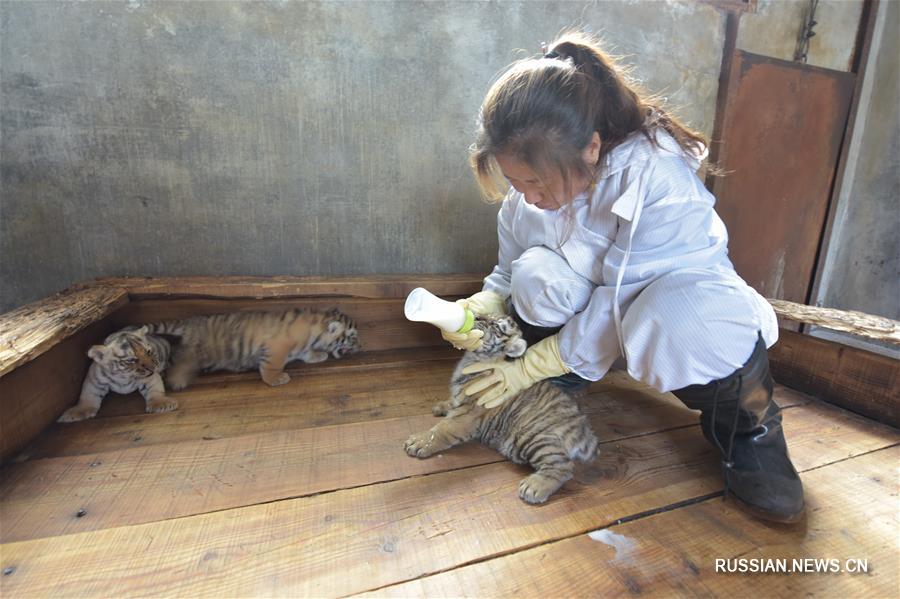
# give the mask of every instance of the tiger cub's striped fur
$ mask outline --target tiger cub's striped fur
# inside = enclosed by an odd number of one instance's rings
[[[518,326],[510,316],[496,318],[476,318],[475,327],[484,332],[482,348],[465,354],[452,375],[449,399],[434,405],[433,413],[444,418],[428,431],[410,436],[404,447],[410,456],[424,458],[469,440],[477,440],[495,449],[515,463],[531,465],[536,471],[521,481],[518,496],[528,503],[542,503],[574,475],[575,461],[590,462],[596,457],[598,442],[587,419],[581,412],[574,398],[562,389],[546,381],[541,381],[495,408],[488,409],[478,406],[476,400],[465,395],[462,388],[477,375],[463,375],[462,369],[475,362],[519,357],[526,351],[526,344]]]
[[[283,370],[286,363],[298,359],[308,363],[322,362],[330,356],[339,358],[359,350],[360,346],[356,327],[352,320],[336,309],[325,312],[306,309],[290,309],[278,312],[249,312],[196,316],[184,320],[159,323],[150,325],[151,332],[179,337],[180,341],[166,376],[167,385],[174,390],[182,389],[191,383],[197,372],[216,370],[243,371],[258,368],[262,379],[271,386],[283,385],[290,381],[290,376]]]
[[[165,395],[163,381],[160,375],[167,365],[171,352],[170,344],[164,338],[150,334],[147,326],[129,327],[108,336],[102,345],[92,346],[87,354],[93,360],[84,381],[78,403],[61,415],[57,422],[74,422],[95,416],[101,405],[103,398],[111,391],[123,394],[139,391],[145,399],[147,412],[165,412],[177,409],[178,404],[176,400]]]

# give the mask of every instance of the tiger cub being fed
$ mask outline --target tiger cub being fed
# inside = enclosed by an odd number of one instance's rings
[[[284,370],[286,363],[298,359],[308,363],[322,362],[330,356],[338,358],[360,350],[357,328],[351,319],[336,309],[325,312],[307,309],[290,309],[277,312],[249,312],[196,316],[184,320],[159,323],[150,325],[151,332],[179,337],[180,341],[172,359],[172,364],[166,374],[166,382],[171,390],[180,390],[189,385],[199,371],[226,370],[238,372],[258,368],[263,381],[272,386],[284,385],[290,381],[290,377]]]
[[[111,391],[122,394],[139,391],[146,401],[146,412],[165,412],[177,409],[178,401],[166,396],[163,381],[160,375],[167,365],[171,352],[170,344],[164,338],[150,334],[147,326],[126,328],[108,336],[101,345],[92,346],[87,355],[93,360],[84,381],[78,403],[60,416],[57,422],[74,422],[94,417],[100,408],[103,398]]]
[[[519,497],[529,503],[542,503],[574,475],[575,461],[590,462],[596,457],[598,442],[587,419],[581,412],[574,398],[559,387],[547,381],[541,381],[495,408],[488,409],[477,405],[477,398],[465,396],[463,389],[465,385],[479,375],[463,375],[462,369],[475,362],[518,357],[525,353],[526,343],[518,326],[511,316],[485,318],[477,317],[474,326],[484,332],[482,347],[464,355],[452,375],[449,399],[436,404],[433,409],[434,415],[447,416],[428,431],[410,436],[403,447],[409,455],[424,458],[469,440],[477,440],[495,449],[515,463],[531,465],[536,471],[520,482]]]

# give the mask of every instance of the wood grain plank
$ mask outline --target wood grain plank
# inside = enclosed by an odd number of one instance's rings
[[[778,382],[845,408],[896,427],[900,427],[900,360],[810,336],[782,330],[779,341],[770,349],[769,354],[773,375]]]
[[[6,468],[0,490],[0,510],[4,521],[0,541],[8,542],[161,520],[323,492],[502,461],[498,454],[473,444],[449,451],[432,460],[406,460],[400,446],[409,434],[427,429],[435,422],[431,416],[421,415],[398,419],[255,435],[191,443],[169,444],[72,457],[28,461]],[[884,445],[885,438],[894,438],[883,427],[823,405],[811,404],[804,418],[818,422],[825,436],[801,440],[810,444],[809,455],[818,449],[835,461]],[[616,405],[605,404],[609,409],[591,416],[592,424],[606,445],[639,434],[646,434],[648,421],[639,410],[617,420],[618,433],[611,432],[606,422],[609,413],[617,413]],[[689,410],[665,419],[672,426],[686,426],[697,420]],[[859,440],[862,431],[870,431],[869,446]]]
[[[541,540],[585,532],[635,512],[666,505],[674,500],[712,493],[719,487],[713,452],[691,428],[624,441],[601,456],[587,478],[570,483],[567,490],[539,509],[522,504],[515,492],[525,470],[505,462],[299,499],[289,500],[173,520],[1,545],[0,567],[15,571],[3,579],[4,593],[16,596],[134,596],[138,595],[225,596],[337,596],[367,590],[531,545]]]
[[[521,597],[640,596],[825,597],[892,597],[897,595],[900,513],[897,509],[897,465],[900,461],[900,451],[894,447],[822,467],[804,475],[808,513],[804,525],[789,527],[767,525],[733,508],[730,503],[715,499],[571,538],[382,589],[364,596],[395,597]],[[843,569],[848,559],[865,559],[868,572],[768,574],[716,572],[716,560],[730,558],[788,560],[786,566],[793,567],[793,559],[837,559]]]
[[[0,377],[44,353],[62,341],[103,318],[118,308],[126,304],[128,300],[126,291],[120,288],[91,286],[87,287],[75,287],[0,315]]]
[[[96,418],[71,424],[53,424],[23,452],[22,459],[102,452],[155,444],[205,440],[280,430],[286,430],[429,413],[432,405],[446,397],[448,380],[453,367],[453,361],[437,360],[416,366],[368,368],[357,371],[335,370],[321,372],[305,367],[299,373],[291,368],[292,382],[276,388],[265,385],[254,375],[243,375],[244,379],[212,380],[173,394],[181,402],[178,411],[161,414],[145,414],[141,397],[134,394],[125,397],[109,395]]]
[[[431,427],[435,418],[429,414],[389,420],[275,432],[199,442],[156,445],[114,452],[29,461],[7,467],[0,488],[0,510],[3,520],[0,542],[9,542],[168,519],[386,481],[499,461],[503,457],[479,445],[471,444],[431,460],[407,459],[401,444],[411,434]]]
[[[458,448],[432,460],[408,460],[401,445],[410,434],[426,430],[436,422],[428,406],[403,418],[387,419],[378,418],[356,423],[271,432],[271,417],[266,432],[226,438],[205,437],[201,440],[178,443],[166,443],[65,457],[29,460],[5,468],[0,486],[0,509],[4,521],[0,539],[5,542],[160,520],[466,467],[504,460],[498,454],[475,445]],[[659,394],[620,374],[621,384],[606,383],[581,401],[599,437],[607,443],[698,422],[696,415],[667,394]],[[402,392],[393,391],[396,404],[411,406],[402,397]],[[418,388],[407,393],[420,394]],[[82,509],[86,515],[74,516]]]
[[[336,596],[373,589],[601,528],[626,517],[720,491],[718,457],[693,426],[606,444],[594,465],[581,469],[577,477],[543,507],[526,506],[516,496],[517,483],[528,470],[505,462],[295,499],[183,518],[2,545],[1,567],[13,571],[4,580],[4,592],[20,595],[128,596],[133,595],[247,596],[251,595]],[[822,419],[813,416],[820,406],[807,405],[785,410],[793,457],[803,469],[818,468],[845,456],[843,445],[835,454],[811,440],[822,437]],[[861,452],[873,448],[871,424],[860,419],[863,427],[843,442]],[[889,429],[883,445],[896,443],[896,432]],[[855,493],[841,482],[835,493]]]

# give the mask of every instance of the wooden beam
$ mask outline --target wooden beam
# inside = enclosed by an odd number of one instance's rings
[[[767,300],[772,306],[776,314],[780,318],[849,333],[866,338],[900,345],[900,322],[884,317],[872,315],[857,311],[836,309],[805,305],[783,300],[768,298]]]
[[[77,286],[42,300],[34,302],[0,315],[0,376],[7,374],[17,367],[41,355],[55,345],[128,303],[128,297],[125,289],[109,286]]]
[[[773,377],[780,383],[895,427],[900,427],[900,361],[889,357],[782,329],[779,341],[768,351]]]
[[[722,53],[718,83],[714,124],[710,141],[709,156],[708,160],[713,167],[717,167],[725,140],[725,116],[732,78],[731,74],[740,22],[741,11],[729,10],[725,16],[725,26]],[[706,177],[706,185],[708,189],[712,190],[716,181],[717,174],[711,174]]]

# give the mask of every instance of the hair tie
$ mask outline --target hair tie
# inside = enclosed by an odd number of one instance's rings
[[[552,51],[548,51],[548,42],[541,42],[540,46],[540,50],[543,54],[542,58],[551,59],[561,58],[560,54],[554,50]]]

